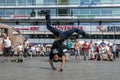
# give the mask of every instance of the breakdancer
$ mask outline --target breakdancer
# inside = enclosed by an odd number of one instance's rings
[[[63,51],[63,48],[62,43],[63,43],[65,39],[67,39],[68,36],[70,36],[75,32],[79,34],[80,35],[84,36],[85,37],[89,36],[86,32],[77,28],[69,29],[71,30],[61,31],[59,30],[53,27],[52,28],[50,16],[50,11],[48,10],[42,10],[41,13],[44,14],[45,14],[46,21],[47,29],[53,33],[56,37],[55,41],[53,43],[50,54],[49,61],[51,66],[53,70],[58,70],[54,67],[53,62],[58,62],[61,57],[61,59],[62,63],[59,71],[62,72],[64,68],[65,62],[65,55]]]

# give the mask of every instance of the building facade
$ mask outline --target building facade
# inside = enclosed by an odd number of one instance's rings
[[[41,14],[41,10],[45,9],[49,9],[50,11],[52,22],[52,26],[59,29],[63,30],[67,30],[76,27],[82,29],[87,32],[93,35],[92,36],[91,38],[85,38],[80,35],[79,37],[77,34],[72,34],[74,35],[70,37],[73,39],[78,38],[81,40],[91,40],[98,41],[102,39],[104,39],[111,42],[116,42],[114,43],[120,44],[120,0],[0,0],[0,22],[11,26],[16,28],[22,32],[24,36],[28,37],[31,43],[52,43],[54,39],[54,35],[49,32],[46,27],[45,19],[44,15]],[[97,28],[99,25],[103,25],[101,26],[107,31],[103,32],[99,31],[99,29]]]

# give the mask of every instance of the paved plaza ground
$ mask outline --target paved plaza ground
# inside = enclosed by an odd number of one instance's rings
[[[74,57],[70,58],[72,59],[66,63],[65,68],[63,72],[59,72],[51,70],[49,63],[47,62],[48,58],[49,57],[35,57],[31,58],[26,58],[23,63],[16,63],[10,62],[0,63],[0,80],[120,80],[120,59],[116,59],[118,60],[112,62],[108,61],[82,61],[78,63],[76,62]],[[59,69],[60,63],[55,63],[55,67],[56,65]],[[1,57],[0,59],[1,61]]]

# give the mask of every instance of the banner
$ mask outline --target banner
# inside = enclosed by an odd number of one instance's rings
[[[73,28],[77,28],[88,32],[99,32],[100,30],[98,28],[99,24],[83,24],[79,25],[61,25],[51,26],[59,30],[63,31],[68,30]],[[49,31],[45,25],[37,26],[24,26],[20,25],[22,26],[16,25],[17,26],[12,26],[18,30],[25,32],[24,31],[28,32],[26,31],[31,32],[35,31],[44,32],[49,32]],[[107,24],[109,25],[104,24],[106,25],[102,25],[102,29],[106,30],[108,32],[120,32],[120,26],[119,25]]]

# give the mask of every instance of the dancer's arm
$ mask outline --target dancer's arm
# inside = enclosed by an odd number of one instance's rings
[[[64,69],[65,64],[66,60],[65,62],[65,56],[62,56],[62,62],[60,70],[62,73],[63,68]]]
[[[49,60],[50,65],[53,70],[57,70],[56,69],[53,64],[53,61],[51,60]]]
[[[56,67],[54,67],[53,60],[53,55],[54,54],[50,53],[49,60],[50,65],[53,70],[56,70]]]

